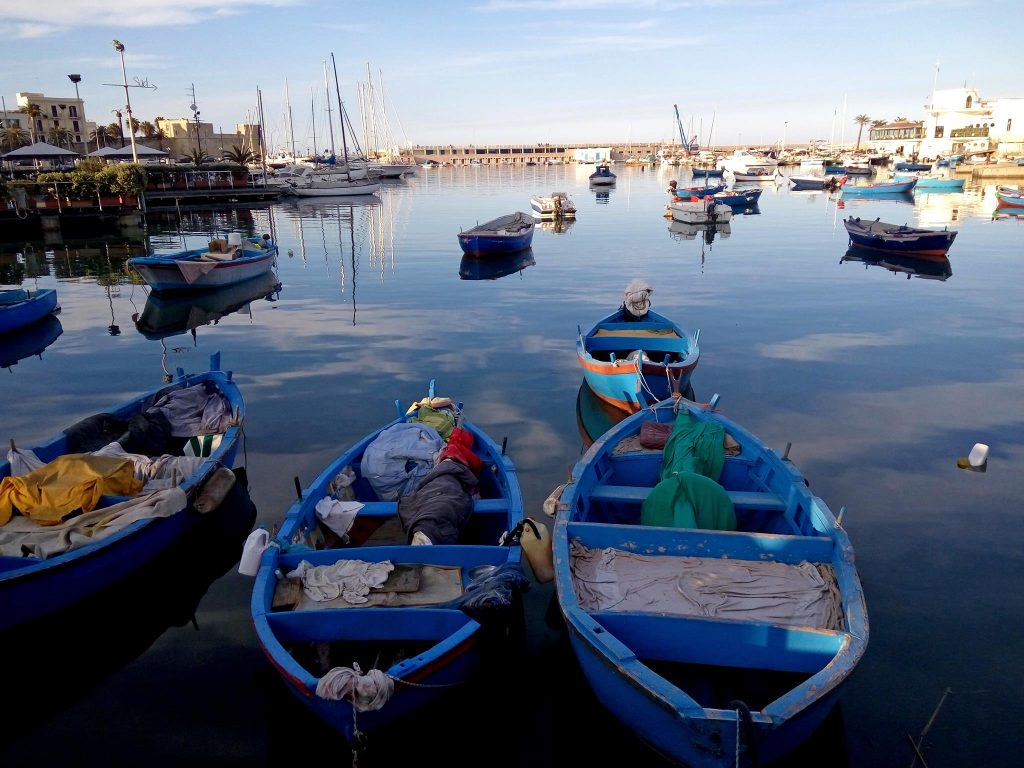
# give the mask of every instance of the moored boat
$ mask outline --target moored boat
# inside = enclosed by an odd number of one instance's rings
[[[842,184],[840,194],[844,197],[857,197],[880,196],[899,194],[911,194],[917,182],[916,178],[904,181],[886,182],[861,185]]]
[[[690,335],[674,322],[650,309],[650,294],[653,290],[642,281],[634,280],[626,287],[623,303],[618,310],[595,323],[585,334],[579,327],[575,354],[593,394],[618,408],[630,412],[663,399],[674,391],[685,392],[699,360],[698,333]]]
[[[56,289],[41,289],[33,290],[17,288],[0,290],[0,334],[11,333],[31,325],[54,313],[59,311]]]
[[[844,226],[849,234],[850,244],[861,247],[897,253],[927,255],[946,255],[957,235],[957,231],[946,228],[942,230],[912,227],[882,222],[878,219],[867,221],[852,216],[844,220]]]
[[[733,212],[731,205],[716,201],[714,196],[710,195],[705,197],[675,198],[669,203],[666,210],[672,219],[685,223],[712,223],[727,222],[732,218]]]
[[[272,543],[250,553],[255,564],[251,611],[258,643],[291,694],[356,747],[376,730],[416,712],[477,673],[507,624],[521,618],[520,592],[529,587],[520,566],[523,550],[518,539],[502,535],[524,529],[523,502],[513,462],[490,436],[462,416],[461,405],[435,396],[433,380],[426,398],[398,411],[398,417],[358,440],[332,460],[289,509]]]
[[[1013,207],[1024,208],[1024,192],[1019,188],[1012,188],[1007,186],[999,185],[996,190],[996,195],[999,207]]]
[[[893,175],[894,182],[905,181],[916,178],[916,183],[914,187],[914,192],[923,191],[963,191],[966,179],[948,177],[935,174],[909,173],[900,172]]]
[[[616,183],[616,176],[607,164],[599,164],[593,173],[589,175],[589,183],[592,185],[612,185]]]
[[[575,218],[576,214],[576,208],[570,197],[565,192],[554,192],[549,196],[532,196],[530,200],[532,210],[535,216],[542,219]]]
[[[481,256],[491,254],[506,254],[524,250],[531,245],[535,227],[535,222],[531,215],[521,212],[516,212],[492,220],[463,231],[458,234],[458,241],[464,253],[475,256]]]
[[[13,447],[0,469],[0,603],[0,631],[51,616],[127,577],[196,526],[214,488],[227,492],[220,469],[232,466],[244,417],[244,402],[230,372],[220,371],[219,354],[214,354],[207,372],[187,375],[181,370],[173,383],[145,393],[81,421],[29,450]],[[85,478],[73,488],[66,479],[77,476]]]
[[[823,500],[813,494],[794,464],[746,430],[708,407],[681,399],[663,401],[616,424],[587,450],[562,492],[555,497],[554,554],[557,597],[574,654],[597,701],[659,754],[693,768],[717,768],[775,763],[808,739],[834,708],[843,685],[862,658],[868,642],[868,613],[849,538]]]
[[[202,290],[222,287],[246,281],[260,276],[272,270],[276,263],[278,249],[268,235],[244,239],[237,233],[230,233],[227,240],[213,239],[206,248],[195,249],[164,255],[155,255],[129,258],[127,262],[154,291]]]

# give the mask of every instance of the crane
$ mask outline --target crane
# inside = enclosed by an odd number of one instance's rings
[[[675,111],[676,120],[681,140],[682,147],[688,155],[696,154],[700,149],[695,137],[688,141],[679,115],[678,107],[674,104],[673,106]]]

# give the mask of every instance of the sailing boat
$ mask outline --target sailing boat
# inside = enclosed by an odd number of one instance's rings
[[[343,161],[330,168],[303,168],[296,178],[289,179],[288,183],[294,194],[300,197],[318,197],[368,195],[374,194],[380,190],[380,183],[368,179],[366,171],[353,168],[350,162],[346,130],[348,126],[343,102],[341,100],[333,52],[331,55],[335,86],[339,110],[343,155]]]

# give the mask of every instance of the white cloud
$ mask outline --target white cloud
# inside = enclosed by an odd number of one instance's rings
[[[882,336],[875,334],[838,333],[834,334],[814,334],[786,342],[761,346],[758,351],[764,356],[770,358],[806,362],[840,359],[854,349],[876,347],[893,346],[903,342],[899,338]]]
[[[62,27],[39,23],[20,23],[15,25],[14,37],[24,39],[44,37],[55,33],[65,28]]]
[[[18,0],[0,0],[0,22],[14,22],[19,37],[40,37],[71,27],[76,28],[112,25],[110,4],[96,0],[49,0],[45,3],[25,3]],[[132,7],[130,12],[118,12],[117,23],[119,27],[146,27],[193,24],[208,18],[241,13],[257,7],[286,7],[300,4],[301,0],[179,0],[172,4],[142,4]],[[61,18],[62,26],[51,25],[54,18]]]

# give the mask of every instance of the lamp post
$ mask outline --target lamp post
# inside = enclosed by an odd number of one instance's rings
[[[70,81],[74,83],[76,94],[76,112],[81,112],[78,118],[82,121],[81,126],[85,128],[84,115],[84,110],[79,93],[78,84],[82,79],[80,74],[69,74],[68,77]],[[87,143],[88,137],[86,134],[86,141],[82,142],[83,146],[83,153],[87,152],[88,148]],[[87,130],[82,132],[87,134]]]
[[[138,158],[134,134],[133,120],[124,60],[124,54],[125,46],[119,41],[115,39],[113,42],[114,49],[119,52],[120,56],[125,94],[126,98],[126,109],[128,117],[128,122],[129,132],[132,150],[133,162],[138,164]]]

